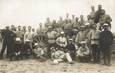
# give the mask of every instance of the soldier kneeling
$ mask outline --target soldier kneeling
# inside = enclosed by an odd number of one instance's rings
[[[88,47],[87,46],[86,42],[85,41],[81,41],[83,42],[80,42],[80,47],[78,48],[77,55],[79,62],[89,62],[90,60],[90,51]]]

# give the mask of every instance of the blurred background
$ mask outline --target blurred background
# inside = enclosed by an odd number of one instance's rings
[[[4,28],[5,25],[13,25],[11,24],[18,25],[32,25],[34,27],[40,27],[37,25],[41,22],[43,23],[45,22],[47,17],[50,17],[52,21],[52,19],[54,19],[58,20],[59,16],[62,16],[64,19],[67,12],[68,13],[70,14],[70,19],[71,17],[72,13],[73,14],[79,17],[79,15],[83,14],[85,17],[86,19],[86,15],[90,13],[91,11],[91,6],[94,5],[96,10],[97,10],[97,5],[99,4],[103,5],[103,9],[105,9],[107,14],[109,14],[112,18],[113,22],[112,20],[112,31],[115,32],[115,28],[114,30],[115,24],[115,0],[0,0],[0,27],[3,28]]]

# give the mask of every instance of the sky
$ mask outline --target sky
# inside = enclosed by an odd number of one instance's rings
[[[96,10],[97,10],[97,6],[98,4],[102,4],[103,5],[103,9],[105,9],[107,14],[109,14],[112,18],[113,22],[112,20],[112,31],[115,32],[115,24],[114,26],[115,22],[115,0],[0,0],[0,27],[2,28],[6,25],[13,25],[11,24],[18,25],[32,25],[34,27],[40,27],[37,25],[41,22],[43,23],[45,22],[47,17],[50,17],[52,21],[52,19],[54,19],[58,20],[59,16],[63,16],[61,17],[65,18],[66,13],[69,13],[71,17],[72,13],[73,14],[78,17],[82,14],[86,16],[88,14],[91,12],[91,6],[94,5]]]

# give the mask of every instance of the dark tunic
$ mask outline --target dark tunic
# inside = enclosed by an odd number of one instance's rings
[[[96,23],[100,22],[99,21],[103,11],[105,10],[103,9],[96,11],[94,21]]]
[[[102,49],[106,48],[110,48],[108,47],[111,46],[113,42],[113,36],[111,32],[112,31],[107,30],[105,30],[101,32],[100,35],[99,39],[100,47],[101,45]]]
[[[72,44],[68,44],[66,47],[66,52],[69,52],[73,60],[75,59],[76,54],[76,50],[75,45],[71,43]]]
[[[1,36],[2,34],[3,41],[1,53],[3,56],[3,52],[4,54],[6,47],[7,49],[7,56],[11,57],[12,56],[14,52],[13,53],[14,49],[14,40],[16,36],[16,34],[10,30],[3,30]]]

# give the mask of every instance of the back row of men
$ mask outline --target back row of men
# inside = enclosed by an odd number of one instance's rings
[[[21,26],[20,26],[16,29],[14,25],[9,28],[9,26],[6,26],[6,29],[2,30],[1,33],[3,41],[2,48],[1,52],[0,57],[3,58],[3,53],[5,52],[6,46],[7,48],[7,56],[5,56],[11,59],[11,60],[15,57],[13,56],[17,57],[28,56],[28,48],[30,53],[35,55],[39,53],[36,53],[37,49],[34,53],[33,51],[33,47],[35,50],[36,46],[36,42],[38,44],[37,47],[42,48],[47,47],[45,54],[47,53],[47,57],[55,59],[54,62],[62,61],[63,57],[64,57],[64,53],[66,53],[66,57],[69,62],[72,62],[76,57],[76,56],[78,57],[80,61],[88,60],[89,62],[92,58],[95,63],[99,63],[100,61],[100,57],[103,56],[104,62],[105,65],[109,65],[110,66],[111,51],[110,46],[112,45],[113,37],[113,36],[110,30],[111,26],[111,22],[112,20],[110,16],[105,14],[105,10],[104,9],[103,10],[101,5],[98,5],[98,9],[96,12],[93,5],[91,8],[92,8],[92,12],[87,16],[87,21],[85,21],[83,15],[80,16],[80,20],[79,18],[72,15],[72,19],[69,18],[69,14],[68,13],[64,21],[60,16],[60,19],[57,23],[54,19],[52,23],[48,17],[47,19],[47,23],[46,21],[45,26],[44,28],[40,22],[39,28],[40,26],[40,28],[35,31],[31,26],[28,26],[28,30],[26,30],[26,26],[23,27],[23,30]],[[58,50],[58,53],[61,53],[61,55],[56,53]],[[44,53],[42,52],[40,53],[43,53],[38,56],[40,56]],[[59,55],[58,57],[57,59],[57,55]],[[63,55],[62,53],[63,51]],[[71,57],[71,61],[70,59]]]

